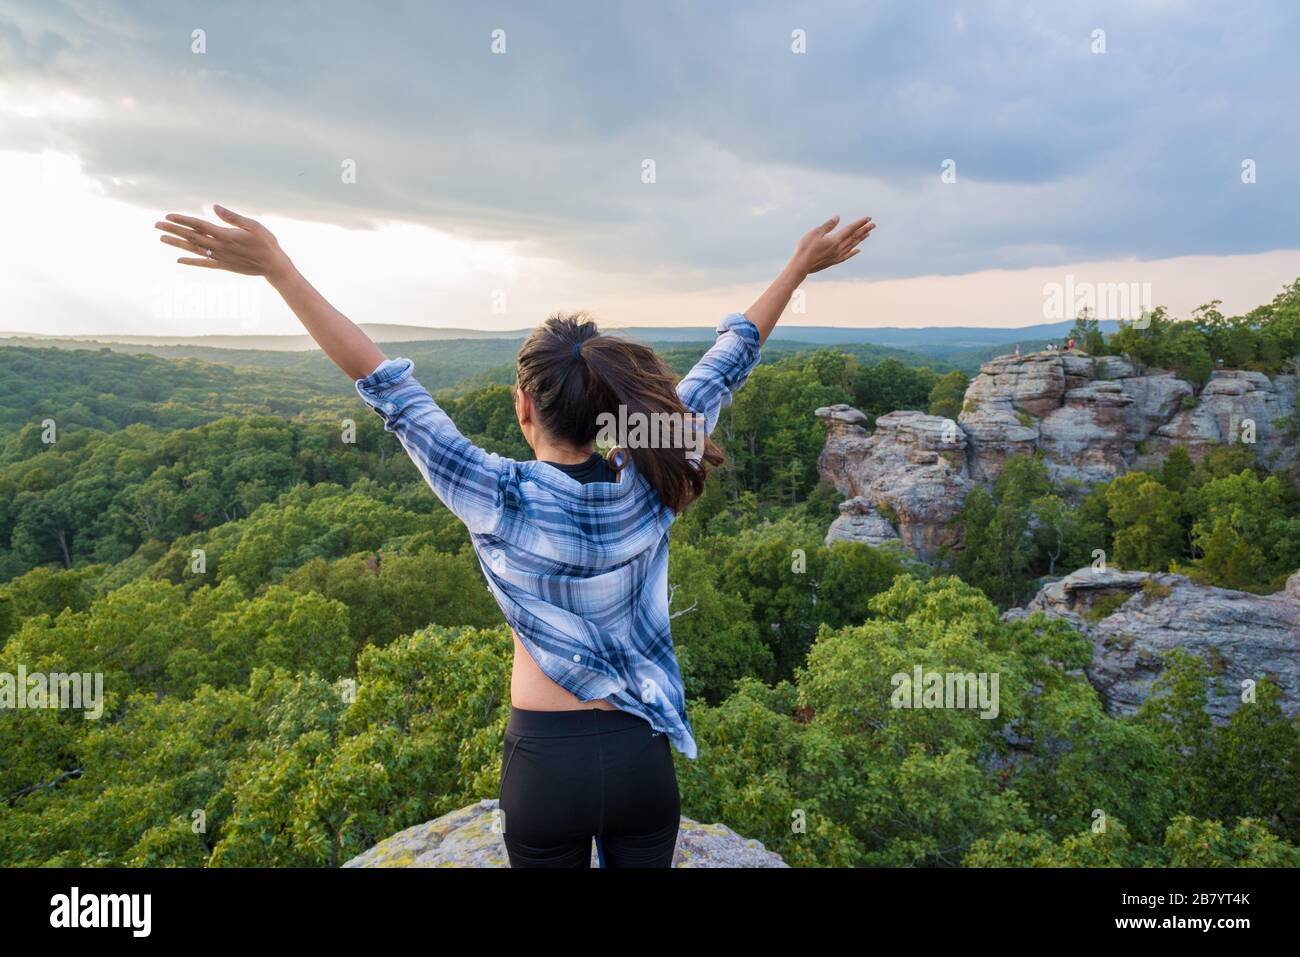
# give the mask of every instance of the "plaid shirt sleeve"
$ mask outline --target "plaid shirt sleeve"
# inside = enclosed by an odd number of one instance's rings
[[[457,428],[428,392],[412,375],[413,363],[409,358],[386,359],[371,374],[355,383],[361,398],[384,419],[386,430],[395,434],[411,459],[440,500],[473,532],[491,533],[498,526],[503,510],[503,487],[510,473],[511,460],[486,451],[470,442]]]
[[[760,358],[760,338],[756,325],[742,313],[732,313],[716,326],[717,340],[678,384],[677,391],[684,405],[704,418],[705,431],[708,435],[714,430],[722,408],[731,403],[734,392],[744,385]]]

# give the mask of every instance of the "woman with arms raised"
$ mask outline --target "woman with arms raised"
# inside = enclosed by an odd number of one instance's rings
[[[515,462],[469,443],[414,376],[410,359],[386,357],[364,332],[331,306],[297,270],[265,226],[216,205],[225,226],[174,213],[158,224],[162,241],[188,253],[178,263],[266,277],[327,355],[353,380],[362,399],[383,418],[438,497],[466,526],[487,582],[514,634],[514,661],[500,785],[505,842],[511,866],[588,866],[593,837],[602,867],[671,866],[681,803],[669,742],[690,759],[697,753],[671,636],[667,598],[668,531],[675,517],[702,492],[707,470],[725,459],[709,437],[720,413],[759,361],[759,351],[804,277],[852,257],[874,227],[868,216],[835,231],[836,216],[804,235],[784,270],[746,312],[728,315],[717,327],[717,341],[679,383],[650,347],[600,332],[584,316],[553,316],[529,336],[518,353],[515,409],[520,427],[537,460]],[[666,415],[695,425],[698,434],[678,433],[679,446],[630,442],[603,459],[593,448],[603,421]]]

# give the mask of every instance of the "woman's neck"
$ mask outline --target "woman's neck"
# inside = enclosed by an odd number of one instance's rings
[[[538,460],[562,464],[581,464],[587,461],[594,452],[594,443],[583,448],[567,445],[539,441],[534,448],[534,452]]]

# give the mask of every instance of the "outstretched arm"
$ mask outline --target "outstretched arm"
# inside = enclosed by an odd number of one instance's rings
[[[177,259],[182,264],[268,278],[325,353],[353,380],[362,399],[384,419],[386,429],[395,434],[431,488],[471,532],[490,532],[504,515],[502,488],[509,474],[509,461],[470,443],[413,375],[413,363],[407,358],[388,360],[365,333],[327,302],[295,268],[268,229],[256,222],[216,205],[216,212],[231,228],[172,213],[155,226],[164,232],[161,241],[197,255]]]
[[[256,221],[214,205],[215,212],[231,227],[223,227],[204,220],[178,214],[169,214],[154,226],[164,232],[161,241],[197,255],[177,259],[182,264],[266,277],[320,347],[338,367],[354,380],[366,377],[385,361],[385,355],[364,332],[330,304],[297,270],[269,230]]]
[[[677,391],[686,407],[703,416],[706,435],[713,431],[722,408],[731,403],[735,392],[743,386],[759,361],[761,347],[776,324],[793,293],[808,275],[844,261],[857,254],[858,246],[874,228],[870,217],[865,217],[831,234],[840,217],[835,216],[801,238],[790,261],[775,280],[744,314],[734,313],[726,316],[716,328],[717,340],[678,384]]]
[[[797,244],[794,254],[777,278],[746,311],[745,316],[758,328],[761,346],[772,331],[794,292],[808,275],[845,261],[858,253],[858,246],[875,227],[870,217],[865,217],[844,227],[836,233],[831,232],[839,221],[837,214],[803,236]]]

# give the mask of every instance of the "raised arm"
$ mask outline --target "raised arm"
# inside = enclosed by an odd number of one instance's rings
[[[387,357],[364,332],[330,304],[297,270],[269,230],[258,222],[215,205],[215,213],[231,226],[223,227],[204,220],[178,214],[169,214],[154,226],[164,232],[161,241],[197,255],[178,259],[178,263],[203,268],[211,268],[267,278],[328,357],[353,380],[361,379],[375,370]]]
[[[171,213],[155,226],[164,232],[161,241],[198,255],[177,259],[182,264],[266,277],[332,361],[354,381],[359,395],[384,421],[386,430],[394,433],[428,484],[444,504],[474,532],[493,531],[503,514],[503,489],[510,472],[511,461],[474,445],[462,434],[412,373],[414,364],[408,358],[388,359],[365,333],[337,310],[297,271],[270,231],[257,222],[215,205],[216,213],[232,226],[224,227],[191,217]]]
[[[865,217],[832,234],[839,217],[835,216],[801,237],[793,256],[778,276],[744,314],[729,314],[716,328],[717,340],[678,384],[677,393],[687,407],[703,416],[706,435],[713,431],[722,408],[730,403],[734,394],[746,381],[759,360],[759,351],[782,314],[794,291],[808,275],[844,261],[857,254],[859,245],[874,228],[870,217]]]
[[[800,239],[790,260],[781,272],[745,313],[758,329],[760,345],[764,343],[779,319],[794,292],[808,275],[843,262],[857,254],[859,245],[875,227],[869,216],[851,223],[836,232],[832,233],[840,218],[836,215],[808,232]]]

